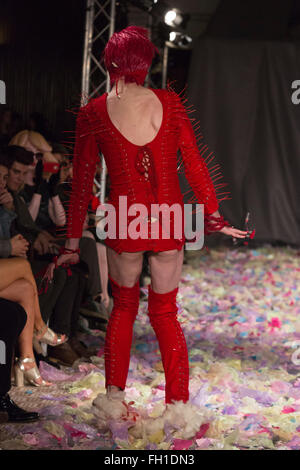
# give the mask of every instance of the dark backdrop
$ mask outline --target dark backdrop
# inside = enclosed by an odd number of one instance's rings
[[[66,109],[78,104],[81,90],[81,80],[84,37],[85,5],[87,0],[51,0],[51,2],[38,0],[1,0],[0,13],[0,78],[6,82],[6,100],[7,104],[26,119],[31,112],[43,113],[49,122],[49,128],[58,130],[58,138],[62,137],[61,131],[73,128],[74,120],[70,113],[66,113]]]
[[[195,116],[200,122],[205,141],[215,153],[217,161],[221,164],[225,182],[229,183],[232,200],[221,202],[220,211],[236,226],[241,224],[247,211],[250,211],[256,230],[256,241],[279,241],[300,246],[300,105],[293,104],[291,99],[292,91],[291,85],[294,80],[300,80],[300,42],[256,41],[202,38],[197,41],[193,51],[189,75],[189,100],[197,109]]]

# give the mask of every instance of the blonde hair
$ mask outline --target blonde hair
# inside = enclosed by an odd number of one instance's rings
[[[25,147],[29,144],[28,143],[37,148],[39,152],[44,153],[48,152],[52,153],[52,148],[46,140],[40,133],[33,131],[27,130],[23,130],[18,133],[13,137],[9,143],[9,145],[16,145],[20,146]]]
[[[29,146],[28,145],[35,147],[37,151],[43,154],[43,162],[47,162],[47,163],[51,162],[55,163],[59,162],[52,152],[52,148],[43,136],[39,133],[35,131],[27,130],[22,130],[15,135],[10,141],[8,145],[15,145],[20,146],[26,148]],[[52,174],[44,172],[44,177],[48,178]]]

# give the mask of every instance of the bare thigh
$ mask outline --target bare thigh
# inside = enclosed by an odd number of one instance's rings
[[[142,271],[143,261],[143,252],[134,252],[136,253],[123,252],[119,254],[109,247],[107,247],[107,257],[109,274],[113,280],[117,282],[120,286],[133,287],[139,279]]]
[[[30,282],[25,279],[18,279],[6,287],[0,290],[0,297],[14,302],[21,303],[29,301],[33,302],[35,291],[34,293],[34,288]]]
[[[152,288],[155,292],[160,293],[164,293],[169,292],[175,289],[178,285],[181,277],[184,251],[183,247],[181,251],[176,250],[171,250],[155,253],[157,252],[149,252],[149,264],[151,276],[151,282]]]
[[[0,290],[2,290],[9,286],[15,281],[19,279],[25,278],[29,280],[32,276],[31,268],[29,263],[26,259],[22,258],[11,258],[7,259],[0,259]]]

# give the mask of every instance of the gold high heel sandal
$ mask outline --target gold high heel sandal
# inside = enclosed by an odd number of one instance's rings
[[[63,344],[68,341],[68,338],[65,334],[65,339],[62,339],[64,335],[58,334],[56,333],[52,330],[45,324],[40,330],[35,330],[33,336],[33,345],[36,352],[40,354],[42,353],[42,351],[40,343],[43,343],[49,345],[53,347]]]
[[[27,363],[35,363],[34,358],[28,358],[18,359],[14,367],[15,378],[15,382],[17,387],[24,387],[24,378],[29,384],[37,387],[42,386],[48,386],[52,385],[52,384],[42,379],[42,383],[37,383],[41,376],[38,369],[36,365],[32,368],[26,370],[24,364]]]

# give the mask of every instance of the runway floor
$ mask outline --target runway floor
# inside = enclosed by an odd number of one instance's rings
[[[194,435],[187,438],[187,429],[160,420],[164,409],[164,376],[157,342],[147,316],[147,301],[141,301],[139,314],[135,324],[131,360],[125,398],[141,416],[136,418],[138,425],[126,420],[109,420],[106,429],[100,429],[93,411],[92,400],[100,393],[104,393],[104,378],[103,335],[95,330],[92,335],[83,335],[86,343],[99,346],[99,354],[89,362],[80,361],[74,368],[56,369],[43,362],[41,366],[42,375],[55,383],[50,387],[37,388],[33,387],[12,388],[10,395],[20,406],[40,412],[41,420],[31,424],[0,424],[0,449],[9,449],[232,449],[300,449],[300,251],[292,248],[275,248],[267,245],[253,250],[247,247],[214,249],[187,253],[188,263],[184,265],[178,298],[179,310],[178,318],[182,325],[188,345],[190,364],[190,402],[203,417],[201,425]],[[151,431],[140,423],[157,420],[156,429]]]

